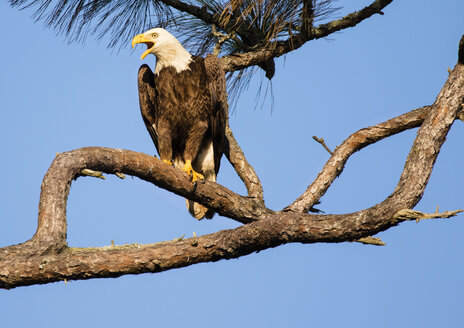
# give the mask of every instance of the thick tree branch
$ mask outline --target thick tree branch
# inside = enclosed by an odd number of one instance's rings
[[[421,198],[430,177],[432,169],[441,147],[452,124],[456,119],[461,103],[464,98],[464,65],[458,64],[451,73],[432,107],[431,111],[426,117],[418,132],[415,140],[406,161],[405,166],[397,186],[393,194],[388,197],[392,200],[404,202],[406,208],[412,208]],[[415,188],[416,192],[410,192],[408,191]],[[420,176],[416,172],[421,172]]]
[[[35,236],[25,244],[31,247],[25,248],[23,244],[0,249],[0,258],[16,254],[18,250],[22,252],[27,249],[29,256],[48,253],[59,252],[66,248],[66,206],[70,185],[73,180],[82,175],[82,170],[86,169],[113,174],[119,174],[123,173],[135,176],[182,196],[201,203],[213,209],[220,214],[234,219],[242,223],[247,223],[258,219],[270,211],[263,208],[260,202],[238,195],[224,187],[215,183],[206,181],[202,183],[194,184],[189,181],[188,177],[178,170],[165,164],[155,157],[131,151],[93,147],[88,147],[58,154],[45,176],[42,185],[39,206],[38,226]]]
[[[311,29],[310,34],[304,31],[293,36],[284,41],[278,41],[272,42],[258,49],[244,53],[235,53],[221,58],[225,71],[231,71],[238,70],[261,63],[267,60],[278,57],[299,48],[305,43],[312,40],[326,37],[331,34],[338,31],[355,26],[364,20],[369,18],[375,14],[382,14],[382,10],[394,0],[376,0],[370,5],[359,11],[354,12],[340,19],[336,20],[330,22]]]
[[[170,242],[148,245],[132,245],[84,249],[68,248],[59,253],[27,258],[21,257],[0,258],[0,288],[12,288],[25,285],[40,284],[63,280],[115,277],[127,274],[135,274],[147,272],[159,272],[205,262],[211,262],[243,256],[258,251],[288,243],[296,242],[305,243],[355,241],[362,241],[362,237],[388,228],[398,223],[392,208],[374,207],[364,211],[343,215],[314,215],[291,213],[268,214],[264,219],[230,230],[224,230],[213,234]],[[369,238],[368,243],[373,243]]]
[[[183,173],[150,156],[129,151],[101,148],[84,148],[60,154],[54,160],[43,181],[39,207],[39,219],[37,231],[33,238],[25,243],[0,249],[0,288],[6,288],[64,280],[109,277],[147,272],[158,272],[188,266],[192,264],[239,257],[254,252],[292,242],[306,243],[327,242],[361,241],[365,238],[387,229],[413,217],[417,217],[417,213],[410,211],[421,199],[442,144],[461,107],[464,91],[464,65],[456,65],[435,102],[428,110],[407,159],[399,183],[391,195],[381,203],[359,212],[339,215],[313,215],[291,211],[273,212],[262,208],[261,204],[253,199],[240,196],[221,186],[210,182],[196,185],[191,183]],[[217,212],[248,224],[233,229],[188,239],[149,245],[115,246],[85,249],[68,248],[66,244],[66,201],[72,180],[82,174],[82,169],[87,169],[109,173],[123,172],[153,183],[163,188],[211,207]],[[436,217],[450,217],[459,211],[432,214]],[[418,116],[412,112],[407,115]]]

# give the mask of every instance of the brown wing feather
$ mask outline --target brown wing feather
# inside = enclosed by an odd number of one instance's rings
[[[204,61],[212,98],[212,107],[213,113],[212,126],[213,146],[214,150],[215,170],[216,174],[218,174],[221,158],[224,150],[225,142],[225,134],[226,122],[228,115],[228,109],[226,85],[225,74],[220,61],[216,56],[210,54],[206,56]]]
[[[154,75],[148,65],[144,64],[139,68],[138,75],[139,102],[142,116],[146,127],[153,141],[159,154],[158,136],[158,132],[153,127],[156,121],[157,105],[156,93],[155,88]]]

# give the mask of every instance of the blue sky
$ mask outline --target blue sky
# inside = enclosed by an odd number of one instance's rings
[[[0,292],[0,327],[126,327],[130,326],[167,327],[284,327],[303,326],[328,327],[463,327],[462,296],[464,292],[463,242],[464,218],[462,214],[454,219],[404,223],[378,235],[388,246],[380,247],[351,244],[288,245],[238,259],[198,265],[162,273],[24,287]],[[235,135],[262,180],[267,207],[278,210],[292,202],[316,176],[328,158],[326,151],[311,139],[313,135],[324,138],[332,149],[355,131],[433,102],[457,59],[457,46],[464,29],[464,1],[440,1],[396,1],[385,9],[385,16],[378,15],[354,28],[335,34],[328,40],[315,41],[277,61],[277,73],[273,80],[274,108],[271,113],[269,101],[255,107],[255,93],[261,76],[257,77],[241,98],[230,120]],[[1,215],[0,247],[28,240],[35,233],[41,180],[56,153],[86,146],[102,146],[127,149],[154,154],[155,149],[139,115],[136,79],[142,49],[131,50],[130,45],[118,52],[106,48],[106,43],[90,38],[83,44],[67,44],[63,38],[29,18],[33,11],[19,11],[2,2],[0,6],[0,83],[2,118],[0,122],[1,171],[0,200]],[[188,215],[183,199],[135,178],[120,179],[110,176],[105,180],[82,178],[72,184],[68,205],[68,242],[70,246],[103,246],[115,243],[149,243],[191,235],[194,231],[199,235],[238,226],[228,219],[217,216],[212,220],[197,221]],[[394,190],[416,131],[412,130],[380,142],[354,155],[346,165],[345,170],[322,199],[321,209],[328,213],[345,213],[360,210],[378,203]],[[453,126],[439,156],[424,197],[415,209],[426,211],[463,209],[464,123],[458,121]],[[240,193],[245,190],[227,162],[223,160],[218,182]],[[341,15],[362,7],[370,1],[339,1],[344,7]],[[154,57],[144,60],[153,67]]]

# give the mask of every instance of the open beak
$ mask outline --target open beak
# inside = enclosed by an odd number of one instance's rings
[[[147,38],[144,34],[138,34],[140,35],[136,35],[132,40],[132,47],[134,48],[136,44],[142,43],[146,44],[147,48],[147,50],[142,54],[140,58],[143,59],[150,53],[155,45],[155,42],[151,39]]]

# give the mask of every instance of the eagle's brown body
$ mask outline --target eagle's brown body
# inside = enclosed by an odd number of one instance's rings
[[[225,128],[227,113],[227,98],[224,74],[217,57],[209,55],[205,58],[192,57],[192,61],[188,64],[188,68],[179,72],[173,66],[163,67],[157,74],[153,74],[147,65],[142,65],[139,71],[139,92],[142,116],[146,126],[153,140],[161,159],[166,162],[172,162],[174,166],[182,168],[187,160],[191,161],[193,170],[203,175],[206,180],[215,181],[219,168],[225,141]],[[196,203],[187,200],[187,206],[191,214],[198,219],[205,217],[211,218],[214,212]]]

